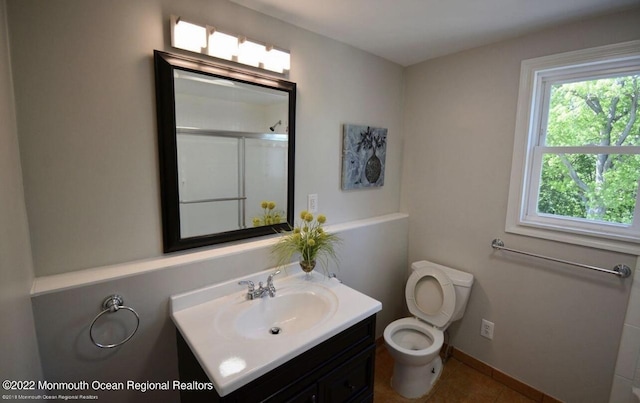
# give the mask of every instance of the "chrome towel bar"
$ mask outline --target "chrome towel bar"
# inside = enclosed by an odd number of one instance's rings
[[[612,270],[594,266],[569,261],[532,253],[509,248],[505,247],[504,242],[496,237],[491,244],[492,248],[496,250],[503,250],[551,261],[598,271],[614,275],[625,279],[631,275],[631,270],[629,266],[622,264],[616,265]]]

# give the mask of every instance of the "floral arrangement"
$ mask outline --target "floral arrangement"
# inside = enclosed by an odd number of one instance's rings
[[[302,222],[294,227],[291,231],[285,232],[281,239],[274,246],[272,252],[277,262],[277,266],[283,266],[291,261],[292,258],[296,253],[300,255],[301,265],[304,271],[309,272],[314,269],[317,259],[326,271],[329,259],[338,262],[335,246],[342,241],[337,235],[328,233],[324,230],[322,225],[326,222],[326,216],[321,214],[314,218],[312,214],[306,211],[302,211],[300,215]]]
[[[269,225],[277,224],[282,222],[283,212],[275,210],[276,203],[272,201],[261,201],[261,207],[263,210],[262,216],[254,217],[252,221],[254,227]]]

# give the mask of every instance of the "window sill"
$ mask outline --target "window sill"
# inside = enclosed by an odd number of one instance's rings
[[[512,224],[508,223],[505,227],[505,232],[514,234],[527,236],[588,247],[627,254],[631,255],[640,256],[640,245],[633,242],[600,238],[568,232],[558,229],[547,229],[539,227],[530,226],[525,224]]]

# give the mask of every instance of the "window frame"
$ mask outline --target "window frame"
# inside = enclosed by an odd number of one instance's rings
[[[547,115],[542,115],[547,110],[551,86],[555,83],[594,77],[638,71],[640,64],[640,40],[628,42],[525,60],[521,63],[521,70],[511,175],[505,228],[506,232],[581,245],[620,252],[640,255],[640,214],[635,215],[631,226],[593,221],[579,218],[563,217],[537,213],[537,206],[543,155],[561,147],[564,153],[570,150],[590,154],[604,146],[570,146],[554,147],[544,145]],[[624,147],[636,154],[640,148],[635,146],[607,146],[617,153]],[[636,212],[640,213],[640,191],[636,199]]]

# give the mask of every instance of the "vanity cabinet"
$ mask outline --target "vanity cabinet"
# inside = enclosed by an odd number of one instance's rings
[[[347,402],[373,402],[374,367],[375,363],[375,314],[305,352],[229,394],[221,397],[214,391],[181,391],[181,403],[198,402],[292,402],[301,403],[328,402],[332,403]],[[210,381],[178,330],[177,335],[180,381],[185,382],[197,381],[208,382]]]

